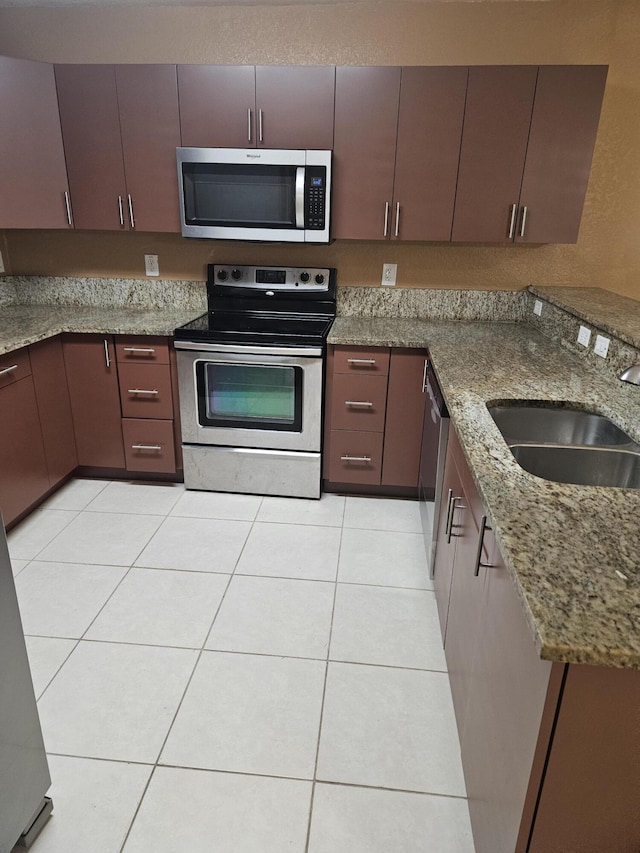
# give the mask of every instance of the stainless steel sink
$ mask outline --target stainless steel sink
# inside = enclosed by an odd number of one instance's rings
[[[552,407],[504,405],[489,407],[489,412],[508,443],[549,443],[573,446],[616,446],[633,444],[632,439],[614,423],[602,415],[575,409]]]
[[[525,444],[527,445],[512,445],[510,449],[518,464],[528,472],[542,478],[557,482],[583,485],[640,489],[640,453],[631,451],[589,447],[570,447],[566,446]]]
[[[640,447],[627,433],[606,417],[581,410],[554,406],[514,405],[489,406],[488,410],[519,465],[531,474],[552,481],[572,484],[640,489]]]

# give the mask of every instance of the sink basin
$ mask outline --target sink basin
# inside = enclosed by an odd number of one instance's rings
[[[623,445],[637,447],[629,436],[614,423],[604,416],[576,409],[552,407],[509,405],[488,407],[489,412],[508,444],[545,443],[573,446],[617,447]]]
[[[545,479],[569,484],[640,489],[640,452],[590,447],[570,447],[566,446],[525,444],[526,445],[510,445],[511,452],[520,466],[530,473]]]

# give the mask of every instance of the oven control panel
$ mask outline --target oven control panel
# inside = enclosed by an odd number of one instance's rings
[[[214,264],[209,272],[210,282],[217,287],[242,288],[254,288],[258,291],[313,291],[319,294],[329,291],[331,270],[327,268],[316,268],[308,267],[302,268]]]

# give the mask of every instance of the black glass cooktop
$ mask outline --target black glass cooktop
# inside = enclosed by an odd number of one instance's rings
[[[290,346],[309,344],[322,345],[326,339],[333,321],[333,317],[321,317],[302,314],[288,314],[283,312],[213,311],[204,314],[192,321],[176,329],[175,336],[176,340],[203,341],[221,343],[264,344]]]

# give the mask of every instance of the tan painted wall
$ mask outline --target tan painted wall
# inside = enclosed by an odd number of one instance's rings
[[[506,249],[426,244],[389,244],[340,241],[327,248],[257,246],[189,241],[173,236],[95,233],[7,232],[10,262],[13,273],[141,275],[144,251],[159,253],[162,276],[200,279],[209,260],[271,263],[319,263],[336,265],[342,284],[378,284],[382,261],[398,263],[398,284],[409,286],[514,289],[530,283],[601,286],[640,299],[640,2],[634,0],[532,0],[525,2],[368,3],[336,5],[130,8],[0,9],[0,54],[62,62],[193,62],[277,64],[466,64],[609,63],[610,71],[579,244]]]

